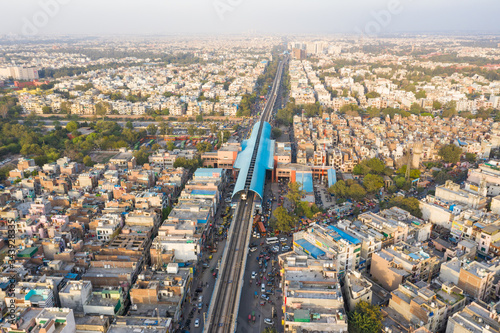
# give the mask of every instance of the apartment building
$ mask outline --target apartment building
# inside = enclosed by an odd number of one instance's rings
[[[402,283],[408,280],[415,282],[420,280],[425,281],[429,280],[434,274],[438,272],[440,262],[438,258],[423,251],[421,247],[413,246],[404,242],[400,242],[373,254],[372,259],[370,274],[374,280],[386,289],[390,291],[394,290]]]
[[[289,253],[278,256],[282,270],[284,329],[285,333],[297,333],[305,331],[338,332],[347,331],[347,319],[340,285],[337,276],[335,267],[331,260],[319,260],[293,253]]]

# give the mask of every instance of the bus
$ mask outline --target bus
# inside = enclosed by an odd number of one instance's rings
[[[279,241],[278,237],[271,237],[266,239],[266,244],[268,245],[278,243]]]
[[[260,234],[264,237],[266,234],[266,230],[263,223],[260,221],[258,221],[257,224],[257,228]]]

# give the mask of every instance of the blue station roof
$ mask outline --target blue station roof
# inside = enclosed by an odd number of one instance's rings
[[[262,200],[263,194],[266,170],[272,170],[274,166],[274,140],[271,140],[271,124],[264,122],[256,158],[255,165],[251,181],[249,190],[255,192]],[[259,127],[261,122],[257,122],[253,127],[251,135],[249,139],[242,142],[242,150],[238,155],[233,168],[240,169],[233,193],[233,198],[237,193],[245,190],[245,184],[249,169],[252,155],[256,144]]]
[[[301,172],[297,171],[296,174],[296,182],[297,182],[301,184],[301,190],[303,190],[307,193],[311,193],[314,192],[313,186],[313,182],[312,173],[308,172]]]
[[[330,168],[332,169],[328,169],[327,173],[328,181],[328,187],[329,187],[333,186],[336,182],[336,172],[334,168]]]

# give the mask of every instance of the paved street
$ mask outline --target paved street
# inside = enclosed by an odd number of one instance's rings
[[[212,271],[216,272],[216,269],[219,259],[221,259],[226,240],[223,236],[216,236],[218,227],[222,222],[221,214],[225,212],[226,208],[226,205],[224,201],[226,196],[229,192],[225,192],[222,198],[222,203],[216,217],[216,221],[213,225],[212,231],[215,237],[219,237],[218,247],[216,253],[212,253],[208,250],[204,251],[203,255],[196,269],[196,273],[194,277],[190,292],[183,307],[183,318],[181,327],[185,324],[185,330],[192,332],[199,333],[203,332],[204,316],[208,311],[207,303],[209,305],[215,285],[216,278],[213,275]],[[199,297],[202,296],[202,310],[198,311]],[[202,288],[202,293],[196,293],[196,288]],[[195,327],[195,323],[196,319],[199,319],[199,327]],[[208,263],[208,267],[204,267],[202,262]],[[187,320],[190,325],[186,325]],[[212,259],[208,258],[212,255]]]
[[[282,246],[280,243],[267,246],[265,242],[266,237],[257,238],[251,237],[251,243],[257,244],[257,250],[253,252],[249,252],[245,273],[240,305],[238,316],[238,327],[237,331],[244,333],[249,332],[260,333],[269,325],[264,323],[264,318],[272,318],[273,310],[276,316],[273,318],[274,326],[278,332],[283,332],[283,327],[281,321],[283,315],[282,311],[281,278],[279,275],[279,266],[277,260],[278,255],[281,253]],[[265,186],[265,203],[271,196],[271,189],[274,193],[278,193],[278,183],[268,183]],[[265,291],[272,291],[269,295],[269,302],[263,302],[261,288],[262,283],[265,283]],[[280,247],[280,252],[276,254],[271,253],[267,249],[275,245]],[[258,258],[264,251],[266,254],[263,258],[263,264],[260,268]],[[279,237],[287,237],[286,245],[291,246],[291,238],[281,234]],[[255,323],[248,320],[248,315],[255,314]],[[267,255],[269,256],[268,264],[265,268],[264,260]],[[252,272],[257,272],[257,279],[251,279]],[[269,213],[269,206],[263,205],[264,211]],[[273,209],[277,206],[277,202],[273,202]],[[268,280],[274,278],[273,283]],[[257,298],[254,296],[257,291]],[[262,278],[259,276],[262,272]],[[260,305],[262,301],[264,305]]]

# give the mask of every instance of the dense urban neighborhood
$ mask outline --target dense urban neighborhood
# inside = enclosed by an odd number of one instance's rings
[[[426,36],[370,38],[319,36],[248,36],[147,38],[132,40],[63,37],[25,44],[9,35],[0,36],[0,326],[3,333],[96,333],[240,332],[461,333],[500,333],[500,37],[483,35],[479,37]]]

